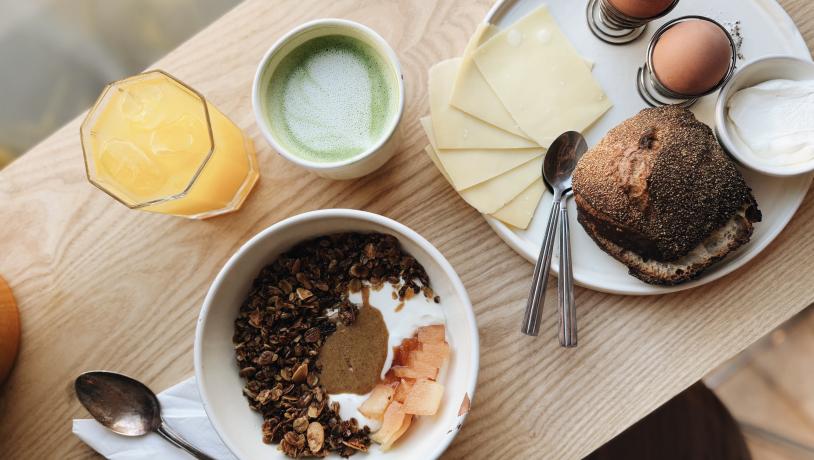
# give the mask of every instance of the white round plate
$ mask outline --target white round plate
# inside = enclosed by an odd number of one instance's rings
[[[465,395],[473,397],[477,378],[479,362],[479,343],[477,326],[471,304],[461,280],[441,253],[425,239],[409,228],[389,218],[362,211],[343,209],[328,209],[309,212],[288,218],[265,229],[243,245],[226,263],[213,282],[205,299],[198,319],[194,347],[194,364],[199,392],[208,417],[223,442],[238,459],[284,460],[288,458],[274,445],[264,444],[261,439],[262,417],[250,409],[242,393],[244,382],[239,375],[232,340],[235,319],[253,281],[262,268],[299,242],[322,235],[341,232],[380,232],[395,236],[405,250],[423,265],[431,281],[434,292],[440,296],[452,353],[442,382],[445,388],[441,407],[436,415],[419,417],[404,436],[391,450],[384,452],[373,445],[367,455],[355,457],[373,460],[408,458],[435,459],[445,450],[457,433],[466,416],[458,413]]]
[[[593,73],[614,104],[613,108],[584,133],[589,145],[595,145],[607,131],[647,107],[638,94],[635,83],[638,67],[644,62],[647,46],[654,31],[663,23],[677,17],[694,14],[710,17],[727,26],[739,21],[743,38],[742,53],[745,59],[737,65],[768,55],[789,55],[811,60],[809,50],[792,20],[775,0],[681,0],[676,9],[666,17],[654,22],[638,40],[628,45],[614,46],[602,42],[591,33],[586,22],[586,1],[568,0],[504,0],[495,5],[487,17],[487,22],[497,10],[500,17],[490,21],[503,29],[545,2],[570,41],[585,58],[596,63]],[[789,222],[808,191],[812,175],[777,178],[742,169],[745,179],[753,191],[763,215],[763,221],[757,224],[750,242],[704,273],[699,279],[673,287],[664,287],[649,285],[629,275],[627,268],[600,249],[576,221],[576,207],[572,199],[568,205],[575,282],[585,287],[609,293],[633,295],[656,295],[692,288],[720,278],[741,267],[767,247]],[[511,227],[486,215],[487,222],[508,245],[531,262],[536,262],[551,206],[551,195],[546,192],[529,227],[526,231]],[[716,93],[701,99],[692,109],[698,119],[713,127]],[[555,252],[551,270],[558,273],[558,256]]]

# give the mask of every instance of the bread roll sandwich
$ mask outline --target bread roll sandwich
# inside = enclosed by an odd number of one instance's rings
[[[725,154],[708,126],[698,121],[689,110],[673,106],[644,110],[608,132],[601,142],[583,156],[574,173],[573,186],[580,224],[603,250],[627,266],[630,274],[648,283],[659,285],[675,285],[697,278],[709,267],[750,240],[754,224],[762,219],[756,200],[734,163]]]

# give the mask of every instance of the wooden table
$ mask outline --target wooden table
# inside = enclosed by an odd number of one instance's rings
[[[481,337],[481,368],[472,413],[446,456],[452,458],[578,458],[590,452],[814,301],[814,245],[809,224],[814,217],[814,199],[807,199],[790,225],[764,253],[738,272],[702,288],[668,296],[633,298],[607,295],[578,288],[580,348],[566,352],[557,346],[554,308],[546,308],[542,336],[533,340],[518,333],[532,268],[493,233],[482,218],[450,188],[422,151],[427,143],[417,119],[427,113],[427,69],[432,63],[458,54],[490,5],[490,0],[424,1],[303,0],[277,1],[250,0],[155,64],[193,85],[248,132],[258,148],[263,178],[240,212],[201,223],[128,210],[85,182],[76,119],[0,173],[0,273],[10,282],[22,310],[23,339],[18,364],[0,397],[0,455],[4,458],[83,458],[93,453],[71,434],[71,418],[87,416],[72,394],[72,381],[80,371],[105,368],[134,375],[159,390],[191,375],[194,325],[206,288],[227,258],[254,233],[286,217],[312,209],[338,207],[363,209],[389,216],[419,231],[445,254],[465,282],[476,311]],[[403,150],[380,171],[361,180],[334,183],[303,172],[276,155],[261,138],[250,108],[250,88],[257,62],[273,41],[296,25],[316,17],[343,17],[366,23],[383,34],[401,56],[408,93]],[[807,0],[782,0],[812,45],[814,41],[814,11]],[[547,293],[549,305],[555,302],[556,286],[552,282]]]

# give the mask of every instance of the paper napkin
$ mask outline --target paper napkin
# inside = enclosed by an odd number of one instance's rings
[[[208,419],[199,396],[195,378],[190,378],[166,390],[158,395],[161,405],[163,418],[168,425],[188,442],[203,452],[217,459],[234,460],[235,458],[221,441]],[[118,435],[108,430],[93,419],[73,419],[73,433],[97,452],[109,459],[126,460],[188,460],[192,457],[156,434],[150,434],[140,437],[127,437]]]

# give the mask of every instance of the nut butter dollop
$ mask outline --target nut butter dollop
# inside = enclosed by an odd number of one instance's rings
[[[320,352],[318,362],[321,366],[320,381],[329,394],[352,393],[361,395],[370,392],[379,381],[388,353],[387,345],[389,336],[386,324],[380,311],[369,304],[369,287],[364,287],[362,291],[363,304],[359,309],[356,320],[349,326],[339,324],[337,330],[327,338]]]

